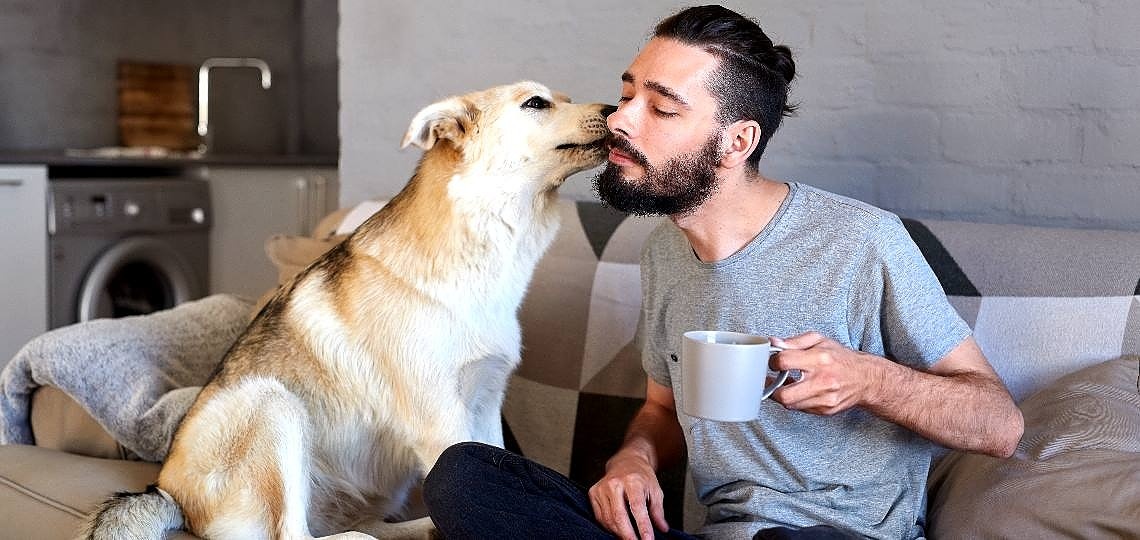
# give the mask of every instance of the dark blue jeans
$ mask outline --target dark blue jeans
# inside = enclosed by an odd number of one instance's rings
[[[454,445],[445,451],[425,479],[424,496],[431,518],[445,538],[450,540],[483,539],[555,540],[610,539],[615,538],[595,520],[586,489],[557,472],[509,451],[479,443],[469,442]],[[763,530],[754,538],[766,540],[824,540],[857,538],[832,527],[822,526],[798,530],[781,528]],[[656,539],[696,539],[682,531],[672,529],[665,533],[656,530]]]

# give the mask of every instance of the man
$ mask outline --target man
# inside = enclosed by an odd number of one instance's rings
[[[758,172],[759,157],[788,109],[787,92],[795,70],[789,49],[772,43],[755,23],[718,5],[687,9],[665,20],[622,77],[620,107],[607,120],[612,133],[610,163],[595,182],[601,199],[618,209],[639,214],[667,214],[672,220],[651,234],[642,256],[643,313],[640,334],[648,379],[646,402],[631,423],[624,444],[607,463],[605,476],[585,494],[551,471],[495,448],[461,445],[446,452],[428,478],[426,495],[432,515],[445,535],[500,537],[652,537],[655,530],[686,538],[666,524],[656,470],[686,453],[699,500],[708,507],[708,521],[697,533],[708,538],[921,538],[931,442],[952,448],[1006,457],[1013,453],[1023,431],[1022,417],[896,216],[871,206],[802,185],[769,180]],[[700,329],[734,330],[774,336],[773,343],[787,349],[772,360],[772,368],[800,371],[800,379],[777,390],[753,422],[715,422],[691,417],[678,410],[673,396],[682,376],[676,361],[683,332]],[[464,495],[479,497],[525,481],[509,516],[457,515]]]

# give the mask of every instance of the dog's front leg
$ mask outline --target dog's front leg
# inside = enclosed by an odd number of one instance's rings
[[[504,447],[503,426],[502,422],[501,407],[487,407],[480,412],[478,417],[474,419],[473,434],[473,440],[502,448]]]
[[[467,411],[472,440],[500,447],[504,446],[501,413],[501,409],[509,376],[521,359],[508,355],[489,355],[464,366],[460,373],[460,399]]]

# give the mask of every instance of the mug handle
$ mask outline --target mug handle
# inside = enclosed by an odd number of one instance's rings
[[[768,399],[772,393],[786,382],[789,376],[789,372],[782,370],[779,371],[775,381],[769,386],[765,387],[763,394],[761,399]],[[770,356],[784,350],[783,348],[772,345],[770,345]]]

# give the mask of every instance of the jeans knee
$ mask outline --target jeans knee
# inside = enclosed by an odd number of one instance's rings
[[[432,468],[424,478],[423,494],[425,501],[429,508],[439,504],[446,504],[452,494],[465,491],[466,485],[472,481],[468,476],[471,472],[479,468],[472,466],[473,462],[479,460],[478,455],[487,452],[488,446],[477,442],[460,442],[449,447],[443,451]]]

